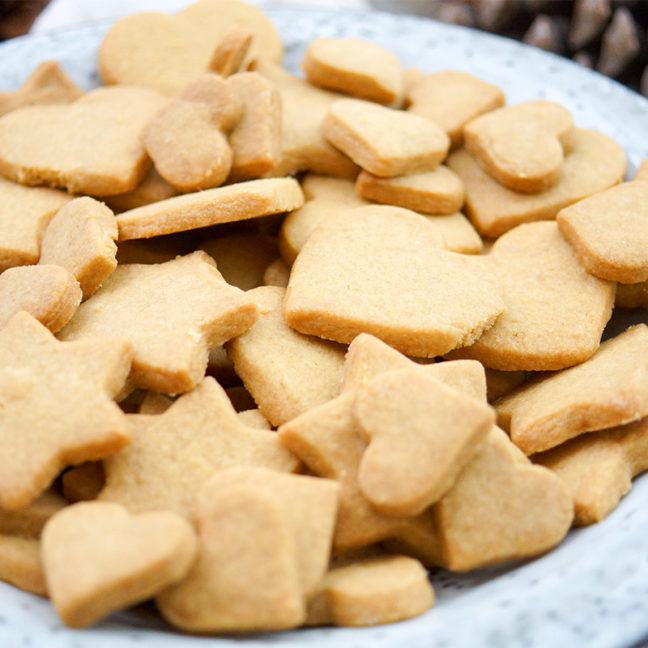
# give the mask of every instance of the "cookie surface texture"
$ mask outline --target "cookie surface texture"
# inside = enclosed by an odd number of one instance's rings
[[[83,193],[99,196],[118,194],[133,190],[149,172],[150,162],[139,139],[140,130],[164,102],[164,98],[154,91],[133,87],[103,87],[93,90],[69,105],[29,106],[12,112],[0,118],[0,172],[9,179],[27,185],[46,185],[65,188],[72,193]]]
[[[3,419],[0,429],[0,506],[9,509],[17,509],[30,503],[44,491],[64,466],[107,457],[129,443],[130,435],[125,416],[112,399],[124,383],[130,369],[132,349],[129,343],[114,337],[86,342],[61,343],[42,325],[26,312],[18,312],[0,332],[0,343]]]
[[[132,343],[135,355],[130,380],[134,386],[153,389],[166,393],[180,393],[191,389],[204,377],[209,348],[216,346],[248,329],[257,318],[257,306],[240,290],[228,285],[217,271],[211,258],[203,252],[196,252],[166,263],[150,265],[130,264],[119,266],[98,291],[80,307],[75,316],[59,334],[62,340],[79,340],[110,335],[127,339]]]
[[[557,370],[584,362],[597,350],[603,330],[612,313],[615,289],[614,283],[594,278],[585,271],[571,248],[562,238],[555,222],[539,222],[521,225],[511,230],[496,241],[489,255],[496,263],[504,289],[504,311],[493,327],[484,333],[473,345],[456,351],[450,356],[477,359],[489,367],[505,371],[526,370]],[[562,315],[556,319],[557,308]]]
[[[301,332],[348,343],[360,332],[371,333],[408,355],[428,357],[442,354],[456,347],[469,344],[493,324],[503,308],[498,281],[489,268],[487,259],[455,254],[443,249],[440,237],[422,216],[398,207],[372,206],[357,209],[319,227],[306,243],[293,267],[283,306],[283,315],[289,325]]]
[[[49,592],[55,607],[65,624],[71,627],[88,627],[110,613],[145,600],[183,577],[193,562],[196,552],[196,537],[190,524],[178,515],[167,511],[159,511],[130,516],[124,508],[116,504],[101,502],[89,502],[76,504],[66,508],[50,520],[43,532],[42,551]]]

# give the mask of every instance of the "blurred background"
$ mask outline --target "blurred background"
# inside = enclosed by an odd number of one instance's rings
[[[317,0],[284,0],[275,4],[331,6],[340,10],[371,8],[402,13],[418,14],[507,36],[570,58],[581,64],[596,69],[648,97],[648,0]],[[165,2],[122,0],[0,0],[0,41],[33,31],[43,31],[97,18],[118,16],[128,12],[145,9],[165,9]],[[175,3],[179,7],[192,1]]]

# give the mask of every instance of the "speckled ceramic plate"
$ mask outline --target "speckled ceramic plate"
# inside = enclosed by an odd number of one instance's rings
[[[595,526],[571,532],[561,546],[547,555],[518,565],[480,571],[460,577],[439,571],[431,575],[439,599],[435,607],[423,616],[410,621],[368,629],[314,629],[239,638],[185,637],[170,630],[148,606],[114,616],[88,631],[71,631],[63,627],[47,601],[0,583],[0,647],[36,646],[46,648],[197,648],[201,646],[290,647],[295,646],[353,648],[361,646],[463,648],[479,646],[506,647],[625,647],[638,645],[648,634],[648,475],[635,481],[633,489],[606,520]],[[270,4],[267,10],[282,34],[286,47],[286,66],[296,72],[305,44],[318,36],[360,36],[394,49],[405,65],[429,71],[453,68],[467,70],[505,89],[510,103],[540,97],[556,100],[571,109],[577,125],[599,129],[621,142],[629,157],[629,177],[643,157],[648,156],[648,101],[612,81],[564,60],[510,40],[413,17],[372,12],[336,13],[317,10],[273,8]],[[81,86],[88,88],[98,84],[95,63],[96,49],[109,24],[102,22],[56,33],[20,38],[0,45],[0,90],[18,87],[38,61],[56,57]]]

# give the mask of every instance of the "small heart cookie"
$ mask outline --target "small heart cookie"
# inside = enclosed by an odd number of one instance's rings
[[[88,627],[112,612],[145,600],[184,577],[196,555],[196,538],[190,523],[170,511],[157,511],[130,516],[121,505],[102,502],[86,502],[67,507],[50,520],[43,531],[42,552],[49,593],[59,614],[66,625],[77,628]]]

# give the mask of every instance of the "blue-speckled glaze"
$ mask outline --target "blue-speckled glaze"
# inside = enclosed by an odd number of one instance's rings
[[[172,631],[146,606],[114,616],[88,631],[71,631],[63,627],[47,601],[0,583],[0,648],[36,647],[41,648],[170,648],[292,646],[351,648],[413,647],[460,648],[487,647],[616,648],[635,645],[648,634],[648,475],[636,480],[632,490],[605,522],[570,533],[563,545],[547,555],[521,565],[484,570],[463,577],[441,572],[431,574],[438,598],[437,605],[425,615],[410,621],[368,629],[312,629],[242,638],[210,638],[182,636]],[[405,65],[429,71],[454,68],[467,70],[504,88],[510,103],[542,96],[559,102],[571,109],[577,125],[599,129],[617,139],[628,153],[630,177],[643,157],[648,156],[648,101],[609,79],[557,57],[510,40],[416,17],[369,12],[337,13],[318,10],[274,8],[269,4],[267,10],[282,34],[286,47],[285,66],[296,72],[306,43],[317,36],[360,36],[388,46],[398,54]],[[0,90],[16,88],[39,61],[55,57],[83,88],[97,86],[95,51],[109,24],[103,21],[56,33],[14,39],[0,45]]]

